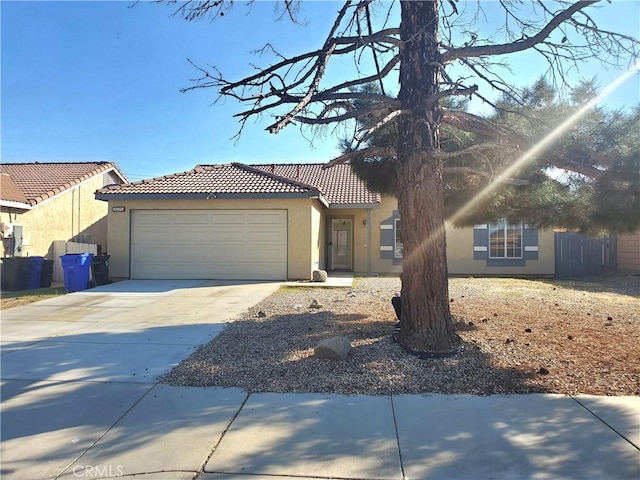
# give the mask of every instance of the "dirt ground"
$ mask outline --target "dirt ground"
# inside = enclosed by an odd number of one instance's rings
[[[284,288],[242,315],[209,344],[202,347],[165,377],[164,382],[179,385],[209,386],[236,386],[252,391],[345,393],[350,394],[435,393],[499,394],[504,393],[542,393],[614,395],[640,395],[640,276],[620,276],[577,281],[537,280],[489,278],[450,278],[450,305],[464,348],[455,356],[444,359],[421,359],[407,353],[391,339],[396,320],[390,301],[391,296],[401,288],[398,278],[357,278],[353,289]],[[339,362],[314,358],[313,351],[319,340],[337,335],[348,336],[353,349],[347,360]],[[314,299],[322,308],[311,308]]]
[[[530,381],[546,391],[561,393],[584,393],[614,395],[640,395],[640,276],[602,278],[578,281],[491,279],[454,279],[451,284],[451,309],[459,325],[458,332],[464,340],[477,346],[491,358],[493,366],[513,369],[526,373],[538,373]]]
[[[0,292],[0,310],[4,310],[15,307],[25,305],[56,296],[66,294],[64,287],[60,286],[61,287],[54,287],[20,291],[6,291]]]

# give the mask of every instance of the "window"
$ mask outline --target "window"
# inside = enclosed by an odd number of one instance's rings
[[[489,258],[523,258],[523,233],[522,224],[513,225],[505,223],[507,221],[501,221],[496,224],[489,224]]]
[[[403,258],[403,247],[401,230],[401,226],[400,219],[395,219],[395,229],[394,248],[395,258]]]

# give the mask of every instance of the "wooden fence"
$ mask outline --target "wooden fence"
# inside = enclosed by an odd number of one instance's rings
[[[609,273],[615,273],[617,269],[617,237],[613,234],[598,238],[592,238],[573,232],[557,232],[555,236],[555,277],[560,278],[570,278],[603,275]]]

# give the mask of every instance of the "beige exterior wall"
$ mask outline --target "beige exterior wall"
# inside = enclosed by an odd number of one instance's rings
[[[455,228],[448,223],[446,227],[447,245],[447,259],[449,274],[454,275],[500,275],[504,276],[535,275],[545,276],[554,274],[555,264],[554,241],[554,232],[550,230],[539,230],[538,235],[538,260],[527,260],[525,266],[516,267],[512,266],[508,267],[486,266],[486,260],[474,260],[473,228]],[[394,197],[384,196],[380,208],[373,209],[372,234],[372,272],[383,274],[399,274],[402,270],[402,265],[394,265],[392,260],[380,258],[380,223],[392,217],[393,211],[397,209],[397,201]],[[356,268],[356,272],[366,272],[366,269],[361,269]],[[356,262],[359,267],[361,262]]]
[[[311,237],[310,235],[311,246],[310,244],[312,259],[311,270],[325,269],[326,259],[325,224],[326,222],[324,212],[323,213],[324,208],[318,201],[314,201],[311,210]]]
[[[473,227],[461,228],[456,228],[448,224],[446,229],[447,241],[447,260],[449,275],[483,275],[516,276],[526,275],[541,276],[553,275],[555,270],[554,232],[550,230],[538,230],[538,260],[527,260],[525,266],[486,266],[486,260],[474,260],[473,246]]]
[[[397,208],[397,200],[392,197],[384,197],[381,206],[371,209],[327,209],[316,200],[311,199],[211,200],[147,200],[109,201],[107,249],[110,256],[110,276],[126,278],[130,277],[130,242],[131,212],[135,210],[244,209],[271,209],[286,210],[288,223],[287,274],[289,279],[310,279],[314,269],[328,269],[328,237],[331,233],[331,218],[350,218],[353,222],[353,271],[359,274],[372,273],[398,275],[402,270],[401,261],[381,258],[381,243],[380,224],[390,219]],[[456,229],[447,224],[447,249],[449,273],[453,275],[554,275],[554,231],[538,231],[538,260],[527,260],[525,267],[488,267],[485,260],[474,260],[473,247],[473,228]],[[111,212],[111,206],[125,206],[125,213]]]
[[[326,223],[326,241],[328,242],[331,231],[331,219],[335,219],[344,218],[352,220],[353,230],[352,240],[353,258],[352,260],[354,272],[363,273],[367,273],[367,225],[364,225],[364,222],[367,218],[367,209],[329,209],[325,211],[327,220]]]
[[[13,208],[3,207],[0,211],[0,222],[5,223],[12,223],[23,227],[23,256],[43,256],[53,260],[53,241],[58,240],[69,241],[77,237],[86,243],[100,244],[105,248],[107,241],[107,219],[108,207],[106,203],[95,199],[94,192],[98,189],[103,187],[103,174],[100,174],[56,196],[46,200],[30,210],[21,210]],[[4,244],[2,256],[10,252],[4,252]]]
[[[383,196],[380,208],[375,209],[371,212],[373,218],[371,227],[372,229],[372,271],[375,273],[398,275],[402,272],[402,266],[400,261],[398,265],[394,265],[392,260],[382,259],[380,257],[381,238],[380,223],[392,217],[394,210],[397,210],[397,199],[390,196]]]
[[[319,207],[313,205],[315,200],[305,198],[301,199],[260,199],[259,201],[247,199],[232,200],[228,199],[198,200],[109,200],[108,233],[108,252],[110,256],[109,275],[114,278],[128,278],[130,274],[130,234],[132,210],[182,210],[215,209],[236,210],[249,209],[253,210],[260,209],[269,210],[274,209],[287,211],[288,232],[287,245],[287,274],[289,279],[310,279],[315,264],[320,261],[320,254],[317,245],[319,240],[314,241],[309,238],[315,229],[319,238],[319,227],[312,227],[312,222],[319,218]],[[112,206],[125,206],[125,212],[111,212]]]
[[[640,231],[629,234],[622,234],[618,236],[617,251],[618,272],[620,273],[631,274],[640,273]]]

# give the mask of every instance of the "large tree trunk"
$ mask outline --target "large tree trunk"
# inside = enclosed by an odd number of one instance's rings
[[[402,13],[400,35],[406,46],[401,50],[400,89],[399,97],[403,110],[411,110],[414,115],[404,115],[399,129],[397,174],[399,211],[402,223],[403,259],[401,328],[398,337],[399,342],[407,349],[418,352],[442,353],[454,351],[461,342],[455,333],[449,307],[444,218],[444,189],[442,160],[432,154],[438,147],[438,129],[441,114],[437,104],[430,103],[428,99],[438,91],[438,1],[401,1]]]

